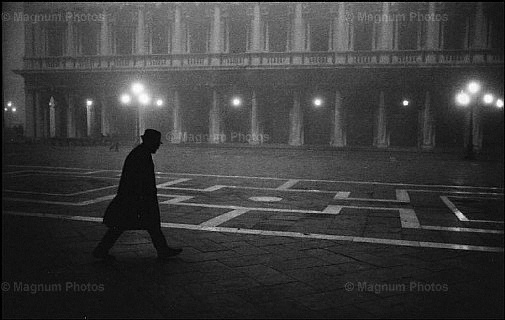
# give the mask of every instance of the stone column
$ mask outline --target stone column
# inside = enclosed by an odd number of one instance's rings
[[[180,100],[179,96],[179,92],[177,89],[173,89],[172,92],[172,119],[173,123],[172,138],[172,143],[180,143],[182,139],[182,118]]]
[[[76,113],[74,97],[71,93],[67,93],[66,97],[67,105],[67,137],[70,138],[76,138]]]
[[[440,39],[439,35],[440,29],[440,22],[435,19],[430,19],[427,21],[426,36],[426,50],[440,50]],[[429,2],[428,4],[429,8],[428,12],[428,16],[433,17],[436,15],[436,10],[437,2]],[[436,55],[432,53],[428,53],[426,57],[426,62],[431,63],[436,63]]]
[[[390,14],[390,2],[382,2],[382,20],[380,26],[379,40],[378,49],[386,51],[393,49],[393,22],[389,20]],[[380,62],[385,63],[389,62],[389,54],[380,54]]]
[[[293,37],[294,35],[293,47],[293,51],[297,52],[301,52],[304,51],[304,34],[303,15],[303,11],[302,13],[303,8],[303,4],[301,3],[296,3],[295,5],[294,22],[293,27],[294,25],[293,32],[294,30]]]
[[[252,93],[251,104],[251,138],[249,141],[250,144],[258,144],[263,139],[260,139],[259,125],[258,118],[258,106],[257,101],[256,92],[254,89]]]
[[[388,136],[387,131],[387,126],[386,111],[384,93],[383,91],[380,91],[379,105],[377,117],[376,142],[376,146],[379,148],[385,148],[389,146]]]
[[[110,54],[109,39],[109,30],[107,10],[105,9],[104,8],[103,14],[103,18],[101,22],[100,37],[100,55],[106,56]]]
[[[25,135],[30,138],[36,138],[36,111],[35,94],[34,90],[30,89],[26,89],[25,92]]]
[[[87,137],[91,137],[93,136],[94,118],[94,108],[93,104],[90,106],[89,107],[86,103],[87,119]]]
[[[73,19],[69,19],[67,23],[67,28],[66,37],[67,41],[66,54],[68,56],[74,56],[75,54],[74,35],[74,26]]]
[[[35,138],[38,139],[44,138],[44,110],[42,98],[42,94],[39,90],[35,90],[34,104],[35,122]]]
[[[49,104],[49,137],[52,138],[56,137],[56,102],[53,96],[51,96]]]
[[[145,54],[145,36],[144,15],[144,10],[141,8],[138,9],[138,14],[137,19],[138,17],[137,24],[137,38],[136,36],[137,42],[136,40],[137,48],[137,52],[135,52],[139,55],[141,55]]]
[[[485,49],[487,46],[487,31],[485,18],[483,6],[483,2],[479,2],[476,4],[475,19],[475,31],[473,35],[473,42],[472,49]]]
[[[333,135],[331,138],[331,145],[335,147],[342,147],[346,146],[346,136],[345,125],[343,119],[343,114],[342,97],[339,91],[335,91],[335,103],[333,123]]]
[[[110,107],[107,103],[106,98],[103,94],[100,98],[100,103],[101,109],[100,107],[101,125],[101,134],[104,136],[110,136],[111,132],[110,127],[111,120],[110,113]]]
[[[37,57],[41,57],[43,55],[42,52],[42,40],[43,42],[42,35],[42,28],[41,23],[35,23],[33,26],[33,35],[34,33],[33,39],[34,43],[33,44],[33,56]]]
[[[146,106],[139,105],[137,106],[138,126],[139,133],[138,139],[141,139],[140,136],[143,135],[146,128],[146,115],[145,117],[146,109],[145,111]]]
[[[220,117],[220,111],[218,93],[216,88],[213,88],[212,93],[212,104],[210,112],[209,143],[220,143],[222,139],[221,140],[220,125],[221,120]]]
[[[434,129],[432,112],[430,92],[428,90],[425,95],[425,99],[424,106],[422,113],[422,139],[421,148],[424,150],[430,150],[434,148],[435,144],[435,133]]]
[[[301,94],[299,90],[295,90],[293,94],[293,106],[290,111],[289,118],[290,122],[290,126],[289,145],[295,146],[299,146],[304,144],[303,118],[303,111],[301,105]]]
[[[335,51],[345,51],[349,50],[348,46],[349,38],[348,40],[349,26],[349,21],[346,21],[345,2],[338,2],[338,12],[337,17],[334,18],[334,27],[333,38],[334,36],[333,42]]]
[[[220,50],[221,39],[220,34],[221,36],[220,30],[221,32],[221,12],[220,8],[218,4],[215,4],[213,8],[212,32],[211,39],[211,43],[210,47],[211,53],[218,53],[222,50]]]
[[[177,54],[183,53],[182,52],[182,36],[181,15],[181,9],[179,4],[176,4],[174,11],[174,25],[173,40],[172,53]]]
[[[261,27],[261,18],[260,5],[259,3],[255,3],[254,5],[252,22],[251,49],[252,52],[258,52],[260,51],[260,47],[261,33],[260,35]]]
[[[474,105],[473,120],[473,130],[472,135],[473,141],[473,146],[474,152],[478,153],[482,150],[483,136],[483,130],[481,118],[481,113],[479,109],[475,106]]]

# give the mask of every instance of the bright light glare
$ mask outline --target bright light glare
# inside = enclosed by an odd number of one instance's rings
[[[8,101],[7,106],[10,107],[12,106],[12,102],[10,101]]]
[[[15,107],[11,109],[13,110],[11,111],[16,112],[16,108]]]
[[[494,99],[493,95],[491,94],[485,94],[483,98],[484,103],[489,104],[493,103]]]
[[[456,100],[459,105],[465,106],[469,104],[470,102],[470,96],[467,94],[463,92],[461,92],[456,96]]]
[[[146,93],[141,93],[143,94],[140,94],[139,98],[139,102],[144,105],[150,104],[149,103],[151,99]]]
[[[481,87],[480,84],[474,81],[468,84],[468,89],[471,94],[475,94],[475,93],[479,92]]]
[[[239,106],[241,104],[241,100],[238,98],[233,98],[232,102],[233,106]]]
[[[5,106],[4,111],[8,111],[8,108],[6,107]]]
[[[127,104],[131,102],[131,96],[127,94],[123,94],[120,99],[120,100],[123,104]]]
[[[403,106],[408,106],[409,104],[409,100],[405,99],[402,101]]]
[[[88,99],[86,101],[86,105],[88,106],[92,106],[93,102],[92,100]]]
[[[315,100],[314,98],[314,105],[318,107],[322,105],[322,100],[320,98],[316,98]]]
[[[503,108],[504,104],[502,99],[498,99],[496,102],[496,106],[499,108]]]
[[[136,95],[137,95],[143,92],[144,90],[144,86],[140,83],[134,83],[132,86],[132,92]]]
[[[162,106],[163,104],[163,100],[161,99],[157,99],[156,104],[158,106]]]

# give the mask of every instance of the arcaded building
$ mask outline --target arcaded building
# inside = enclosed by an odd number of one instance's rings
[[[455,98],[470,80],[479,81],[483,93],[489,91],[496,97],[503,97],[503,3],[380,2],[376,3],[315,2],[307,3],[265,2],[261,3],[94,3],[24,3],[22,14],[15,17],[24,24],[24,51],[23,66],[15,71],[25,79],[25,134],[35,139],[100,137],[107,136],[132,140],[147,127],[161,130],[167,143],[230,143],[349,146],[378,147],[416,147],[424,151],[439,147],[463,147],[469,136],[469,107],[457,105]],[[473,144],[478,150],[503,146],[503,109],[482,104],[476,95],[472,117]]]

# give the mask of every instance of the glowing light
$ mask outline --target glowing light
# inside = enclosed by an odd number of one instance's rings
[[[474,81],[468,84],[468,90],[471,94],[475,94],[475,93],[479,92],[481,87],[480,84]]]
[[[237,98],[233,98],[232,101],[232,105],[236,107],[241,105],[241,99],[236,97]]]
[[[485,104],[492,104],[494,100],[494,99],[493,95],[488,93],[484,95],[483,100]]]
[[[11,107],[12,106],[12,102],[10,101],[8,101],[7,104],[8,107]]]
[[[157,99],[156,102],[157,107],[158,106],[162,106],[163,104],[163,100],[161,99]]]
[[[151,99],[146,93],[141,93],[143,94],[140,94],[138,99],[141,104],[145,105],[149,104]]]
[[[467,94],[463,92],[460,92],[456,97],[456,102],[460,105],[465,106],[469,104],[470,102],[470,96]]]
[[[144,86],[140,83],[134,83],[132,86],[132,92],[136,95],[137,95],[143,92],[144,90]]]
[[[127,94],[123,94],[120,98],[120,100],[123,104],[127,104],[131,102],[131,96]]]
[[[313,102],[316,107],[318,107],[322,105],[322,99],[318,98],[315,98]]]
[[[410,100],[405,99],[402,101],[402,105],[404,106],[408,106],[410,102],[408,101]]]
[[[498,99],[496,102],[496,107],[501,108],[503,108],[504,104],[502,99]]]
[[[13,110],[11,111],[16,112],[17,109],[15,107],[11,109]]]
[[[86,101],[86,106],[89,106],[87,107],[92,106],[93,102],[92,100],[88,99]]]
[[[8,108],[6,107],[5,106],[4,111],[8,111]]]

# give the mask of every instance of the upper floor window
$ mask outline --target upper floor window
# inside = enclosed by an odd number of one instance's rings
[[[250,32],[251,17],[247,15],[247,13],[243,5],[239,5],[237,6],[230,6],[229,11],[228,17],[224,20],[225,22],[223,25],[225,30],[223,37],[228,43],[228,48],[230,53],[242,53],[247,51],[247,42],[249,39],[250,35],[247,34]],[[226,46],[223,47],[224,51],[226,51]]]
[[[169,15],[169,11],[167,7],[155,7],[149,12],[150,20],[148,25],[150,37],[150,45],[152,54],[165,54],[171,52],[172,34],[172,21],[168,19]]]
[[[66,28],[65,24],[57,22],[51,22],[47,24],[46,32],[46,36],[47,50],[46,54],[49,56],[60,56],[64,55],[65,50],[66,38]]]
[[[380,21],[381,9],[381,4],[371,3],[355,3],[352,8],[355,19],[353,20],[354,50],[372,50],[374,44],[377,45],[377,38],[380,28],[380,24],[377,22],[375,17],[378,16]]]
[[[134,53],[136,24],[137,18],[136,19],[137,13],[132,7],[125,7],[116,11],[114,17],[115,22],[114,26],[113,35],[114,53],[120,55],[130,55]]]
[[[268,48],[270,52],[285,52],[287,49],[287,45],[289,33],[289,20],[288,7],[285,5],[270,5],[268,8],[268,14],[265,18],[266,24],[268,26],[267,30],[268,34]]]
[[[308,28],[307,32],[309,44],[308,47],[309,51],[328,51],[330,46],[329,47],[330,37],[330,27],[332,20],[331,15],[330,17],[331,9],[328,4],[319,4],[312,7],[309,14],[307,28]]]
[[[81,23],[77,24],[78,28],[78,53],[84,55],[98,55],[98,47],[100,28],[100,23],[87,22],[85,23]]]
[[[459,50],[467,48],[469,40],[469,35],[468,31],[469,25],[469,18],[472,14],[469,7],[460,3],[445,3],[445,11],[448,15],[447,20],[442,22],[443,30],[442,36],[444,49],[453,50]]]

